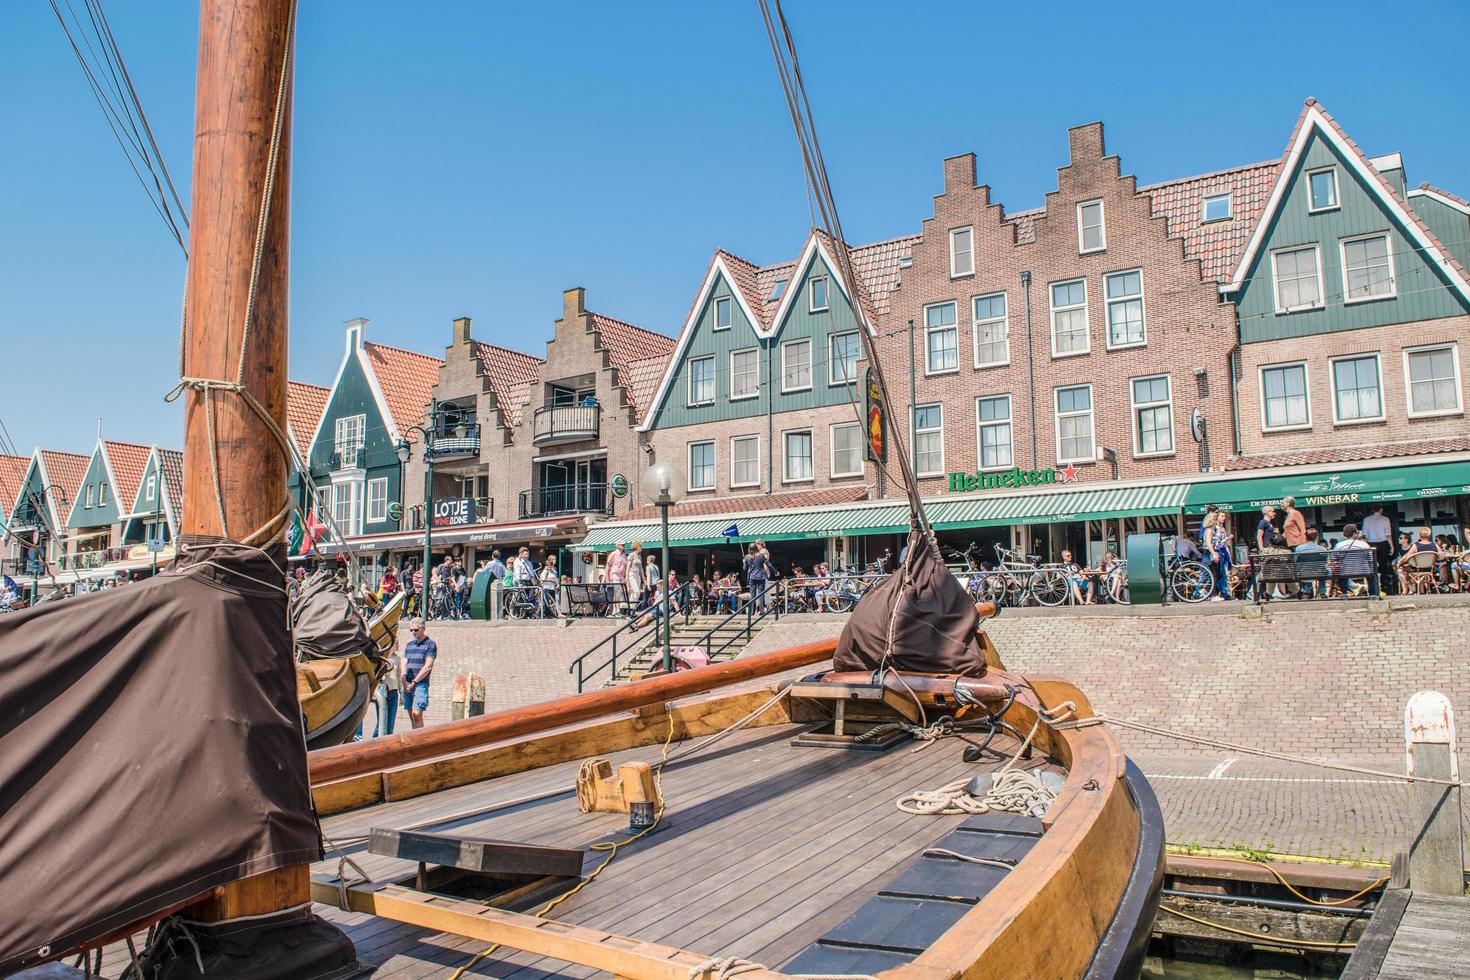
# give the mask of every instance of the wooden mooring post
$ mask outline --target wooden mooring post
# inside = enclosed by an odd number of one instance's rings
[[[1459,897],[1464,894],[1464,870],[1460,787],[1439,782],[1416,781],[1410,784],[1411,812],[1419,829],[1411,841],[1408,856],[1408,885],[1416,893]],[[1453,709],[1448,699],[1438,691],[1421,691],[1410,697],[1405,710],[1405,732],[1407,773],[1419,780],[1459,781]]]

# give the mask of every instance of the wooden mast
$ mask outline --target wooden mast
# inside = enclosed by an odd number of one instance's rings
[[[235,382],[245,340],[242,383],[284,431],[286,423],[289,190],[291,76],[283,70],[292,32],[293,0],[201,0],[184,373],[190,377]],[[185,426],[183,534],[243,538],[272,521],[284,501],[288,465],[281,447],[264,423],[235,392],[215,392],[212,399],[213,453],[202,392],[190,388],[185,395]],[[251,877],[216,890],[190,913],[208,921],[280,910],[309,901],[309,868],[300,866]],[[278,105],[282,112],[268,222],[259,229]],[[263,236],[252,323],[246,339],[246,316],[258,233]],[[227,527],[221,525],[220,499]]]

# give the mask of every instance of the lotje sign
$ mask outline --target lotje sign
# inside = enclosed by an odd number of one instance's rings
[[[985,490],[1010,489],[1069,482],[1066,472],[1053,469],[1033,470],[1024,470],[1014,466],[1011,470],[993,472],[967,473],[953,472],[948,475],[948,493]]]
[[[466,526],[472,524],[475,511],[473,498],[436,499],[432,506],[432,526],[436,528],[446,527]]]

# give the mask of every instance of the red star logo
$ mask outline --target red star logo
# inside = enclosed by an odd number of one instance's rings
[[[1075,482],[1078,474],[1077,468],[1069,463],[1066,467],[1059,470],[1063,483]]]

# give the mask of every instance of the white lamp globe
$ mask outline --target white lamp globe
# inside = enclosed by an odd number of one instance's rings
[[[657,462],[646,470],[640,480],[640,484],[650,503],[668,505],[676,504],[684,497],[685,488],[683,475],[675,465],[669,462]]]

